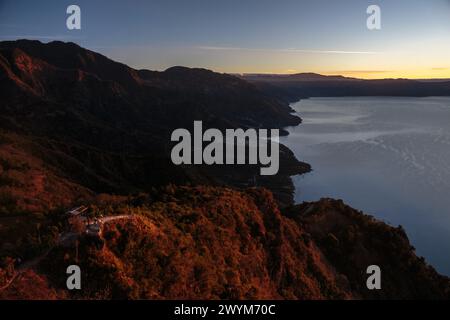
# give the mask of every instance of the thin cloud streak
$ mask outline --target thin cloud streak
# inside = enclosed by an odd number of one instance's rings
[[[366,51],[357,51],[335,50],[317,50],[289,48],[287,49],[275,49],[253,48],[231,47],[204,46],[200,46],[195,48],[202,50],[219,51],[246,51],[263,52],[286,53],[306,53],[329,54],[381,54],[384,52]]]
[[[327,73],[329,73],[344,74],[342,73],[349,74],[374,74],[383,73],[396,72],[393,70],[340,70],[338,71],[332,71]]]

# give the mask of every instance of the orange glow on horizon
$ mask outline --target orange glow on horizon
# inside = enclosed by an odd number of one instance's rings
[[[434,69],[403,71],[387,71],[353,70],[335,71],[319,71],[305,70],[305,71],[293,69],[258,72],[259,71],[251,72],[247,71],[243,72],[229,72],[222,70],[216,70],[220,72],[239,74],[268,74],[290,75],[302,73],[315,73],[327,76],[340,76],[363,79],[397,79],[450,79],[450,68],[436,68]]]

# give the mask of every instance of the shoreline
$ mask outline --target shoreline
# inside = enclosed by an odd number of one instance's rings
[[[373,101],[386,106],[378,112],[373,114],[369,120],[356,123],[357,128],[353,126],[353,120],[345,126],[318,126],[299,129],[295,127],[287,128],[292,135],[293,131],[297,135],[290,140],[284,141],[295,153],[297,157],[305,157],[310,164],[320,171],[320,175],[314,177],[310,174],[306,179],[292,176],[295,189],[294,199],[296,205],[305,202],[315,202],[323,198],[344,199],[345,203],[366,213],[373,215],[376,219],[394,227],[400,225],[404,226],[419,256],[423,256],[444,275],[450,275],[448,268],[448,261],[445,256],[447,245],[438,245],[434,248],[435,244],[446,243],[445,224],[446,219],[445,201],[439,199],[445,185],[437,185],[435,199],[432,194],[424,199],[407,197],[409,193],[416,194],[429,185],[427,180],[413,188],[403,191],[402,184],[421,177],[423,173],[411,173],[412,168],[406,158],[399,162],[399,155],[363,142],[340,144],[308,149],[302,148],[306,145],[325,142],[341,141],[339,135],[341,131],[345,133],[355,130],[363,136],[365,131],[381,121],[390,127],[390,122],[405,124],[406,120],[399,122],[406,107],[395,107],[404,100],[391,99]],[[318,102],[304,102],[300,107],[297,100],[291,106],[297,103],[297,110],[303,111],[314,119],[322,112],[336,105],[335,113],[357,114],[369,112],[373,102],[364,102],[364,109],[345,109],[348,99],[334,103],[322,102],[318,96]],[[380,139],[385,145],[401,150],[416,136],[404,133],[396,126]],[[425,135],[423,140],[418,138],[418,142],[413,144],[412,156],[420,157],[422,150],[431,150],[425,142],[429,141],[429,135]],[[411,111],[417,110],[419,116],[423,114],[424,119],[428,119],[423,108],[434,103],[440,104],[432,99],[421,101]],[[448,153],[440,149],[434,156],[429,155],[428,161],[440,159]],[[385,108],[393,111],[397,117],[387,120],[378,116],[386,115]],[[329,132],[337,135],[332,137],[319,138],[322,132]],[[443,224],[429,221],[428,215],[441,220]],[[333,115],[325,116],[326,123],[332,121]],[[406,171],[401,170],[400,176],[395,175],[402,166]],[[372,166],[370,161],[384,161]],[[407,179],[403,178],[409,171],[410,175]],[[293,114],[300,117],[301,111]],[[416,117],[417,122],[425,120]],[[406,126],[414,126],[414,121]],[[315,110],[320,113],[307,113]],[[429,179],[435,181],[432,174]],[[368,182],[358,187],[361,182]],[[385,182],[390,187],[383,187]],[[318,138],[312,133],[318,133]],[[323,108],[316,109],[322,104]],[[383,133],[382,127],[378,126]]]

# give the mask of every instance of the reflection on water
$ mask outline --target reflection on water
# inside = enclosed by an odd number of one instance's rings
[[[294,151],[298,159],[310,163],[314,171],[303,176],[294,177],[297,202],[318,200],[323,197],[341,198],[347,203],[395,226],[400,224],[404,226],[412,243],[417,249],[417,253],[423,256],[440,272],[450,275],[450,98],[444,97],[418,98],[358,97],[356,98],[315,98],[301,101],[291,105],[303,119],[303,124],[297,127],[288,128],[290,135],[279,140]]]

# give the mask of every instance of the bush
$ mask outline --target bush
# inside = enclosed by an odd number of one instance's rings
[[[0,191],[0,205],[5,206],[15,206],[17,202],[17,200],[10,192],[6,191]]]

